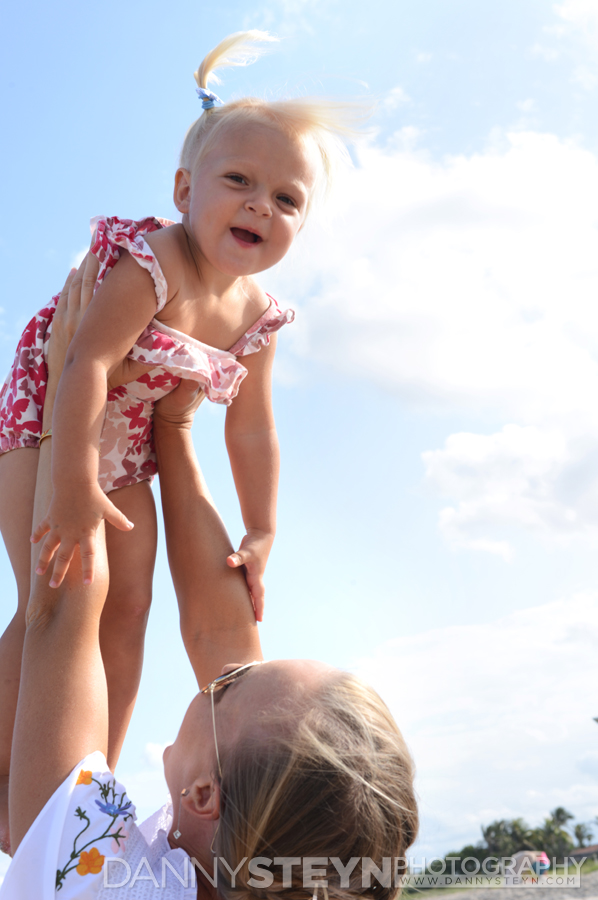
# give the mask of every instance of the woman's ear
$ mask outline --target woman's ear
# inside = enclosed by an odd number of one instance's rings
[[[189,211],[191,188],[191,175],[188,169],[180,168],[176,172],[175,177],[174,192],[173,197],[175,205],[178,211],[184,214]]]
[[[203,820],[215,820],[219,819],[220,811],[220,784],[216,779],[212,778],[209,779],[200,777],[192,785],[188,796],[184,801],[188,812]]]

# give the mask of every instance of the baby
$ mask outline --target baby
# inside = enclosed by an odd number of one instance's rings
[[[102,519],[114,527],[106,530],[111,585],[101,624],[101,643],[108,683],[110,716],[109,764],[114,768],[132,711],[140,677],[156,542],[156,521],[149,481],[157,469],[152,441],[152,405],[185,378],[196,380],[209,400],[227,405],[226,444],[246,530],[238,550],[226,560],[230,566],[244,566],[258,622],[262,618],[264,597],[263,575],[274,537],[278,475],[278,446],[271,402],[271,381],[277,331],[295,316],[262,291],[252,276],[282,260],[302,226],[319,185],[327,181],[335,156],[343,152],[338,135],[351,133],[352,106],[308,99],[268,102],[248,97],[223,105],[207,86],[216,67],[245,64],[256,56],[256,43],[273,40],[268,34],[255,31],[231,35],[206,56],[195,75],[204,112],[187,132],[175,178],[174,202],[182,217],[180,225],[150,217],[139,222],[101,217],[95,220],[91,252],[99,263],[95,295],[72,342],[58,392],[51,430],[41,428],[47,375],[45,354],[57,297],[28,324],[0,398],[0,525],[18,584],[20,608],[0,641],[0,777],[7,779],[30,578],[30,542],[39,441],[52,439],[53,495],[49,510],[33,531],[36,541],[45,535],[37,569],[41,573],[53,559],[51,587],[61,584],[78,547],[85,585],[93,581],[95,536]],[[109,389],[109,378],[126,357],[148,368],[134,381]],[[182,616],[183,632],[196,629],[192,610]]]

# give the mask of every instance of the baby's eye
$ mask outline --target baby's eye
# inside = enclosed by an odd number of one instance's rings
[[[285,204],[296,208],[297,206],[296,202],[290,197],[287,195],[279,195],[278,199]]]
[[[231,180],[237,183],[241,184],[245,184],[247,183],[246,179],[242,176],[238,174],[234,173],[229,173],[226,177]]]

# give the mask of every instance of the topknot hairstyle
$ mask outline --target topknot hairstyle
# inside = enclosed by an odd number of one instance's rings
[[[278,129],[297,141],[311,141],[317,148],[322,165],[321,173],[315,184],[326,193],[339,162],[348,160],[348,156],[344,141],[349,140],[357,134],[359,125],[369,113],[369,109],[363,104],[304,97],[272,101],[251,97],[244,97],[204,111],[187,132],[180,155],[180,166],[192,171],[216,137],[226,127],[258,122]],[[263,31],[251,30],[230,35],[208,53],[194,74],[198,87],[207,90],[210,83],[220,83],[216,70],[230,66],[243,66],[255,62],[265,51],[261,44],[277,41],[277,38]]]
[[[417,806],[413,787],[414,767],[409,751],[387,707],[373,689],[348,673],[340,673],[311,697],[309,707],[294,719],[292,730],[288,728],[288,710],[272,721],[267,740],[245,740],[222,756],[221,811],[213,852],[219,856],[218,886],[225,900],[309,900],[314,890],[303,883],[302,861],[310,857],[323,872],[328,900],[392,900],[398,895],[406,868],[406,851],[415,839],[418,827]],[[269,877],[257,877],[249,861],[262,857],[262,866],[273,860]],[[295,860],[295,866],[286,873],[279,863],[284,859]]]

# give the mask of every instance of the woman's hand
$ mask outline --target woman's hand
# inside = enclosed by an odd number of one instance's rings
[[[174,427],[176,428],[191,429],[195,413],[205,397],[204,393],[196,382],[191,380],[181,380],[179,384],[174,390],[157,401],[154,410],[154,426],[158,435],[162,428]]]
[[[58,382],[63,369],[69,345],[92,299],[99,269],[99,260],[89,251],[78,269],[72,269],[62,290],[53,321],[48,353],[48,365],[49,377],[55,386]],[[154,367],[125,358],[111,374],[108,379],[108,389],[137,380],[140,376]]]

